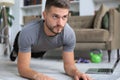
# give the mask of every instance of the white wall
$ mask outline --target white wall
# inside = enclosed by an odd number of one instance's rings
[[[13,23],[13,26],[11,27],[9,33],[10,31],[10,43],[13,44],[14,40],[15,37],[18,31],[21,30],[20,21],[19,23],[20,17],[20,5],[19,7],[20,3],[19,5],[19,0],[15,0],[15,2],[14,6],[11,7],[12,11],[12,15],[13,15],[15,19]]]
[[[111,1],[107,0],[109,1],[94,1],[95,6],[95,10],[98,10],[102,3],[103,4],[105,5],[109,8],[119,7],[117,6],[120,4],[120,0],[119,1],[117,0],[113,1],[115,0]]]
[[[80,6],[79,10],[80,16],[93,15],[94,15],[95,8],[93,0],[79,0],[79,5],[80,3],[79,8]]]

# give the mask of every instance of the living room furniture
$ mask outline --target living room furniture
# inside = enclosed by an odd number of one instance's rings
[[[73,29],[74,29],[76,36],[76,43],[75,50],[87,50],[96,49],[107,50],[108,54],[108,60],[110,63],[110,59],[111,55],[110,55],[112,50],[117,50],[117,56],[119,59],[119,54],[120,42],[119,44],[120,38],[120,13],[115,9],[109,9],[109,10],[107,9],[105,13],[105,10],[103,10],[105,16],[106,13],[107,12],[109,12],[109,17],[108,22],[109,20],[108,28],[103,28],[102,24],[101,26],[103,16],[99,16],[101,17],[99,18],[98,19],[99,24],[95,25],[96,19],[95,19],[97,15],[97,13],[93,16],[70,16],[68,22]]]

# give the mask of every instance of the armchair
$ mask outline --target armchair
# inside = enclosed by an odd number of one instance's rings
[[[75,50],[85,50],[98,49],[107,50],[108,54],[108,60],[110,63],[111,52],[112,50],[117,49],[117,54],[119,59],[119,54],[120,42],[119,44],[120,38],[120,14],[117,10],[113,9],[110,9],[109,12],[109,29],[105,29],[101,27],[97,28],[93,25],[95,21],[95,16],[97,15],[91,16],[70,16],[68,20],[69,25],[74,29],[76,36],[76,43]]]

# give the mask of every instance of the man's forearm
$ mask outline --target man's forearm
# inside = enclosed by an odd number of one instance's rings
[[[41,74],[37,72],[29,68],[30,69],[27,69],[19,70],[20,75],[23,77],[30,79],[37,80],[34,78],[36,78],[38,74]]]
[[[21,76],[27,78],[31,80],[56,80],[53,78],[48,76],[41,73],[35,71],[31,69],[27,69],[25,70],[24,70],[20,72],[19,72]]]

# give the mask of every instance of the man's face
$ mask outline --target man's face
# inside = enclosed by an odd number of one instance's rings
[[[52,6],[49,10],[50,11],[45,11],[44,13],[45,27],[47,27],[50,32],[55,35],[59,34],[63,29],[67,21],[68,17],[69,10],[68,9],[60,8]]]

